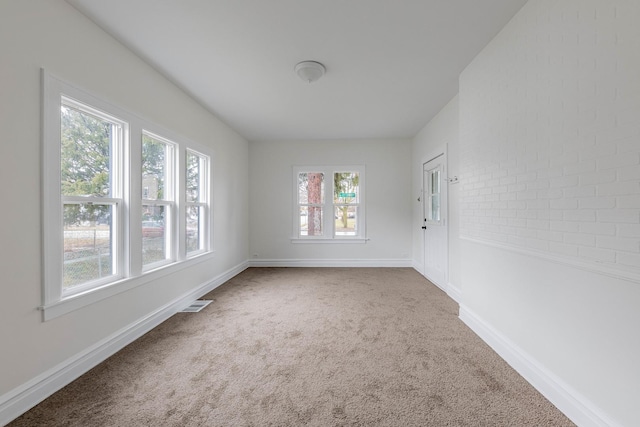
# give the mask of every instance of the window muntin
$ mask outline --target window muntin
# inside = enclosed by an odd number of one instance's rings
[[[345,240],[364,239],[364,214],[362,198],[362,179],[364,172],[364,167],[298,167],[294,168],[294,178],[296,185],[296,211],[294,215],[294,232],[298,239],[323,241],[330,240],[334,241]]]
[[[161,137],[145,131],[142,136],[141,178],[142,190],[142,214],[141,218],[142,254],[143,271],[171,261],[174,257],[173,245],[175,208],[175,143]]]
[[[122,222],[117,212],[123,201],[121,180],[117,175],[122,169],[123,158],[124,130],[128,125],[104,112],[66,97],[62,97],[60,105],[60,190],[63,213],[62,266],[62,294],[68,294],[78,292],[119,278],[122,274],[118,261],[123,249],[117,244],[122,234]]]

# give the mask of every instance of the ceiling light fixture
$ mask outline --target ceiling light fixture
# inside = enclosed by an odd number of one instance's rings
[[[316,61],[302,61],[295,66],[295,71],[300,78],[306,82],[311,83],[316,81],[322,77],[326,71],[326,69],[324,65]]]

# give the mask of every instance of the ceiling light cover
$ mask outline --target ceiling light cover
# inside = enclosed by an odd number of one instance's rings
[[[304,61],[299,63],[295,67],[295,71],[301,79],[309,83],[315,82],[323,76],[326,71],[326,69],[324,65],[316,61]]]

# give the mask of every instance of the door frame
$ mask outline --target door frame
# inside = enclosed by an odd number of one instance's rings
[[[420,222],[421,227],[425,225],[425,210],[427,201],[424,174],[426,164],[441,157],[443,168],[441,180],[441,192],[444,192],[444,200],[440,201],[445,208],[445,214],[442,218],[445,229],[444,237],[445,241],[445,256],[444,283],[438,283],[431,278],[427,276],[426,253],[426,230],[422,228],[422,275],[444,291],[447,292],[449,276],[449,240],[450,236],[449,205],[448,195],[449,191],[448,168],[448,161],[447,144],[438,149],[430,152],[422,158],[420,165],[421,185],[421,191],[420,196],[422,201],[421,205]]]

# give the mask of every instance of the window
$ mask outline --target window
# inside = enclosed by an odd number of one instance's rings
[[[173,232],[175,221],[175,203],[174,188],[175,176],[174,160],[175,144],[159,136],[144,131],[142,138],[142,160],[141,164],[142,180],[142,214],[141,218],[142,250],[142,258],[143,270],[155,267],[171,261],[174,257]]]
[[[171,133],[75,88],[43,72],[43,262],[43,313],[46,320],[172,272],[173,265],[190,265],[211,258],[211,155],[208,149],[175,135],[169,139],[163,136]]]
[[[364,227],[364,206],[363,201],[364,167],[298,167],[294,168],[294,174],[296,209],[294,213],[294,230],[295,240],[303,240],[320,242],[325,241],[361,241],[365,238]]]
[[[186,157],[186,210],[185,214],[186,220],[186,250],[188,255],[200,252],[206,250],[207,220],[208,215],[207,208],[208,205],[207,200],[208,165],[209,161],[208,157],[188,149]]]
[[[427,171],[427,189],[426,193],[427,201],[425,205],[426,212],[425,213],[425,221],[429,224],[440,224],[441,220],[440,215],[441,185],[441,175],[442,165],[439,165],[435,168]]]
[[[122,275],[119,261],[122,257],[122,225],[123,185],[122,181],[124,137],[128,124],[99,110],[62,96],[60,108],[60,190],[63,215],[62,229],[63,237],[62,292],[73,293],[117,279]]]

